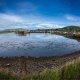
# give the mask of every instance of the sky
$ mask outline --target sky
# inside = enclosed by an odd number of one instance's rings
[[[59,28],[67,26],[74,25],[80,26],[80,0],[0,0],[0,29],[16,28],[21,28],[36,29],[41,28],[39,29],[46,28]]]

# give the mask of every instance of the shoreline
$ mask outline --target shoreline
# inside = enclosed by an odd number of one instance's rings
[[[78,52],[75,52],[71,54],[67,54],[62,56],[58,56],[46,57],[37,57],[39,58],[33,57],[29,57],[31,56],[27,57],[22,56],[20,57],[7,57],[3,58],[5,57],[0,57],[0,72],[5,72],[9,74],[9,73],[15,75],[19,75],[17,76],[23,75],[23,76],[27,74],[28,76],[28,74],[39,73],[45,70],[46,69],[48,69],[60,66],[60,65],[64,65],[66,63],[74,60],[75,59],[79,58],[80,56],[80,51],[76,51]]]

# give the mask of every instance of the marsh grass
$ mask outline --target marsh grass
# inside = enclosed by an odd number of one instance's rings
[[[80,80],[80,59],[76,59],[76,60],[71,61],[73,62],[68,62],[68,63],[62,66],[59,66],[55,68],[50,69],[46,69],[46,70],[40,73],[36,74],[34,74],[23,77],[19,78],[21,77],[17,78],[19,77],[14,77],[8,74],[4,73],[0,73],[0,80]]]
[[[19,78],[15,76],[16,77],[9,75],[11,74],[5,74],[7,73],[0,72],[0,80],[19,80]]]

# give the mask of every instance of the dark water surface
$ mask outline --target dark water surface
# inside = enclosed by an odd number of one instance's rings
[[[48,33],[49,34],[41,33],[34,33],[28,34],[25,36],[19,36],[14,33],[7,33],[5,34],[0,34],[0,56],[6,56],[4,57],[9,56],[53,56],[57,55],[57,56],[65,54],[67,54],[80,50],[80,42],[74,39],[70,39],[62,36],[50,34]]]

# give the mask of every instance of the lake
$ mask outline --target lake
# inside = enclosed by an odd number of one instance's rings
[[[70,39],[59,35],[56,35],[48,33],[44,34],[46,33],[32,33],[28,34],[25,36],[19,36],[18,34],[12,33],[7,33],[5,34],[0,34],[0,56],[4,57],[9,56],[9,57],[12,56],[37,56],[35,57],[44,56],[58,56],[66,54],[69,54],[76,51],[80,50],[80,42],[74,39]]]

